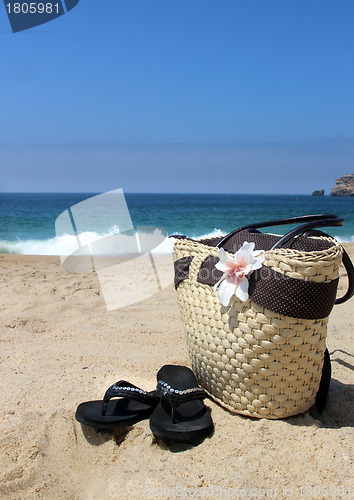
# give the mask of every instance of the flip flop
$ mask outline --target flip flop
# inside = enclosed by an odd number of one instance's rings
[[[108,388],[104,396],[103,400],[83,402],[77,408],[75,418],[82,424],[94,427],[100,429],[110,429],[132,425],[150,416],[157,405],[159,401],[156,391],[147,392],[126,381],[122,380]],[[116,400],[112,400],[112,398],[123,398]]]
[[[190,443],[199,442],[213,431],[213,425],[212,418],[202,400],[209,396],[198,384],[194,374],[189,368],[183,366],[169,365],[165,365],[159,371],[157,375],[158,384],[156,390],[161,399],[150,419],[150,426],[151,430],[156,437]]]

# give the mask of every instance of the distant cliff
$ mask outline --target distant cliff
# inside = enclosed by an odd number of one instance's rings
[[[315,190],[312,194],[312,196],[324,196],[324,191],[323,189],[321,190]]]
[[[330,194],[332,196],[354,196],[354,174],[346,174],[346,175],[336,180],[335,185],[332,190]]]

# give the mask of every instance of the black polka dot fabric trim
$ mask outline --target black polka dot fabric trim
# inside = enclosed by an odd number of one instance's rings
[[[256,271],[249,276],[249,296],[252,301],[259,305],[279,314],[291,317],[306,319],[320,319],[328,317],[334,305],[338,284],[338,279],[323,283],[312,282],[291,278],[264,265],[260,270]],[[209,256],[203,263],[199,271],[197,282],[206,285],[213,286],[221,278],[222,273],[215,268],[215,264],[219,261],[218,257]]]
[[[190,265],[193,259],[193,256],[187,256],[182,258],[175,261],[174,264],[174,285],[176,289],[180,283],[186,279],[188,279]]]
[[[253,273],[249,278],[249,297],[253,302],[274,312],[286,316],[305,319],[320,319],[328,317],[333,307],[335,302],[338,284],[338,279],[327,282],[319,283],[306,281],[292,278],[264,266],[260,270]]]
[[[217,283],[223,274],[222,272],[218,270],[215,266],[219,261],[219,257],[210,256],[205,259],[200,268],[198,275],[197,282],[203,284],[211,285],[212,286]]]

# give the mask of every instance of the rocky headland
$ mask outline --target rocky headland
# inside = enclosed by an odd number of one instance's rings
[[[336,180],[335,185],[331,191],[330,195],[333,196],[354,196],[354,174],[346,174],[346,175]]]

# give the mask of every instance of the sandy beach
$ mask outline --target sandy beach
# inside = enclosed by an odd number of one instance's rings
[[[96,274],[72,274],[64,271],[58,257],[42,257],[1,254],[0,259],[1,287],[0,307],[1,373],[0,419],[1,423],[1,468],[0,497],[8,499],[73,499],[82,500],[139,498],[347,498],[354,497],[353,467],[354,419],[353,415],[354,353],[353,342],[354,300],[334,307],[329,320],[327,344],[332,360],[332,378],[327,406],[320,417],[314,410],[285,420],[253,419],[230,413],[210,400],[206,400],[215,425],[214,434],[195,447],[176,443],[167,445],[152,438],[148,420],[111,432],[98,432],[77,422],[74,417],[77,405],[83,401],[101,398],[108,387],[119,379],[125,379],[147,390],[155,388],[157,370],[164,364],[190,365],[175,291],[172,285],[145,301],[112,311],[107,310]],[[354,243],[344,245],[354,261]],[[343,293],[346,282],[342,279],[340,286]]]

